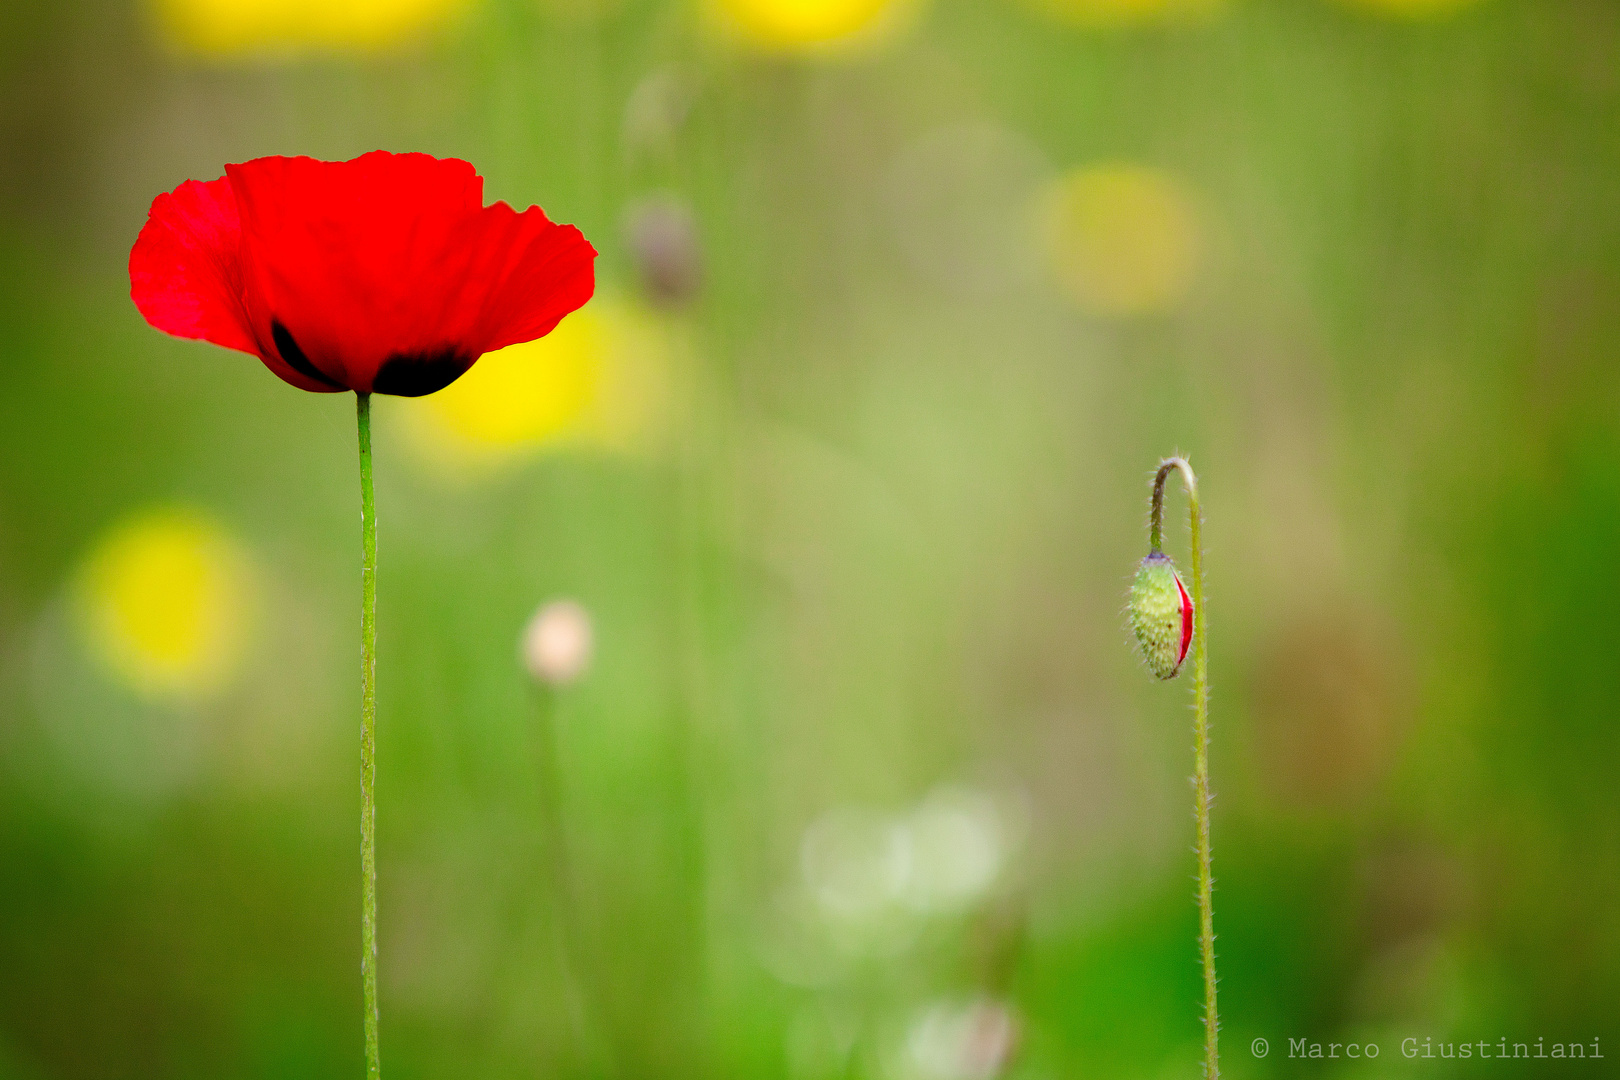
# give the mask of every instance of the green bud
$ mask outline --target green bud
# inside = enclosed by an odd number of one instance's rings
[[[1159,679],[1169,679],[1176,675],[1189,650],[1193,632],[1194,614],[1192,601],[1171,560],[1161,552],[1155,550],[1142,560],[1131,589],[1128,608],[1131,624],[1143,657],[1150,671]]]

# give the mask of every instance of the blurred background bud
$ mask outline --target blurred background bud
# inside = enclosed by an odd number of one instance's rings
[[[701,283],[702,271],[701,248],[696,224],[688,201],[672,193],[660,192],[640,197],[625,209],[622,232],[643,293],[653,305],[668,308],[684,307],[695,297]]]
[[[1050,189],[1045,210],[1048,250],[1059,285],[1075,302],[1095,313],[1107,316],[1138,316],[1164,312],[1176,306],[1184,297],[1196,271],[1200,242],[1195,210],[1178,182],[1160,170],[1132,164],[1107,164],[1078,169],[1065,176]]]
[[[588,613],[582,605],[572,600],[558,600],[547,603],[538,610],[525,627],[521,645],[524,663],[530,675],[538,681],[557,687],[566,686],[576,681],[589,666],[594,649],[593,627]]]
[[[142,696],[195,697],[218,691],[237,671],[253,628],[253,587],[247,559],[240,547],[218,524],[200,512],[182,508],[162,508],[138,512],[109,528],[86,555],[75,582],[78,620],[91,655],[110,673]]]

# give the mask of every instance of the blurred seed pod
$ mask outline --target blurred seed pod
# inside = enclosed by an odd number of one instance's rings
[[[687,201],[671,193],[663,192],[646,196],[630,204],[624,214],[624,236],[642,291],[651,302],[665,308],[683,308],[696,296],[702,277],[701,253],[695,220]]]
[[[1131,624],[1144,660],[1152,673],[1159,679],[1169,679],[1176,675],[1189,650],[1195,617],[1192,601],[1171,560],[1161,552],[1154,551],[1142,560],[1131,589],[1128,608]]]

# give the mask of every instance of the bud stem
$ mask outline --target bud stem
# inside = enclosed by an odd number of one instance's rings
[[[1204,982],[1205,1080],[1218,1080],[1218,1020],[1213,921],[1213,889],[1210,820],[1208,689],[1208,621],[1205,603],[1201,531],[1201,514],[1196,477],[1188,461],[1178,456],[1161,461],[1153,483],[1150,518],[1150,546],[1153,553],[1161,551],[1164,490],[1170,474],[1179,470],[1188,497],[1191,557],[1192,596],[1195,624],[1194,699],[1195,771],[1193,776],[1197,838],[1198,878],[1197,895],[1200,917],[1200,945]]]

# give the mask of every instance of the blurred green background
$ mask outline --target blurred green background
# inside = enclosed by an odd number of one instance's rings
[[[158,335],[129,303],[126,256],[155,194],[264,153],[344,158],[378,147],[468,158],[496,197],[578,224],[601,251],[599,297],[545,342],[491,358],[436,398],[379,400],[380,613],[379,831],[383,1064],[389,1078],[1192,1079],[1200,1056],[1186,682],[1156,685],[1132,656],[1121,614],[1157,458],[1182,450],[1202,474],[1210,577],[1219,942],[1226,1070],[1231,1077],[1620,1076],[1620,591],[1610,566],[1620,529],[1620,7],[1600,0],[462,0],[77,0],[0,10],[0,1078],[349,1078],[361,1073],[357,830],[358,498],[352,401],[292,390],[250,357]],[[1402,1039],[1582,1045],[1603,1060],[1407,1060]],[[595,645],[577,680],[537,684],[519,647],[531,614],[562,597],[536,666],[569,662],[587,619]],[[1378,1043],[1377,1060],[1291,1059],[1287,1041]]]

